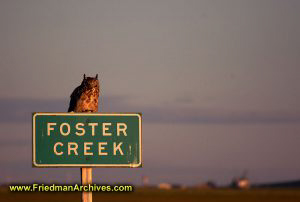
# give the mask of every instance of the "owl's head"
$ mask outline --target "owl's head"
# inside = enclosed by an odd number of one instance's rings
[[[99,88],[99,84],[98,75],[97,73],[95,77],[86,77],[85,73],[84,75],[82,83],[82,85],[89,89],[94,88]]]

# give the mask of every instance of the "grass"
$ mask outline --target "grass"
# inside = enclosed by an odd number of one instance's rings
[[[300,189],[261,189],[239,190],[226,189],[206,190],[205,189],[201,190],[188,189],[184,190],[172,190],[168,191],[153,189],[138,189],[131,193],[93,193],[93,202],[132,202],[158,202],[156,201],[166,202],[170,201],[175,202],[191,202],[195,201],[206,202],[255,202],[300,202]],[[0,194],[0,201],[7,202],[5,201],[14,202],[48,202],[52,201],[57,202],[81,202],[81,193],[65,193],[61,192],[57,193],[40,192],[22,193],[3,191]]]

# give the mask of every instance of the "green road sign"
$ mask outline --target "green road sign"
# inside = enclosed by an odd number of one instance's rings
[[[141,122],[141,115],[136,113],[48,113],[33,113],[33,166],[38,167],[141,167],[142,163]]]

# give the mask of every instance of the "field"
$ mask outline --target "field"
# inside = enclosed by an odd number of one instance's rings
[[[175,202],[182,202],[180,201],[189,202],[197,201],[206,202],[255,202],[300,202],[300,189],[277,189],[237,190],[226,189],[206,190],[194,190],[190,189],[182,190],[173,190],[167,191],[152,189],[138,189],[131,193],[93,193],[93,202],[137,202],[141,201],[150,202],[155,202],[159,201],[166,202],[170,201]],[[0,194],[0,201],[3,202],[9,201],[10,202],[48,202],[52,201],[59,202],[81,202],[81,193],[41,193],[14,193],[6,191],[2,191]]]

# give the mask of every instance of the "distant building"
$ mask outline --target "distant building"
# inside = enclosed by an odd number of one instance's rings
[[[168,183],[162,183],[158,184],[158,187],[159,189],[170,190],[172,189],[172,185]]]
[[[246,189],[250,188],[250,182],[248,178],[243,178],[239,179],[237,183],[238,183],[238,188],[242,189]]]
[[[242,176],[238,178],[234,178],[232,181],[231,186],[233,188],[243,189],[247,189],[250,188],[250,182],[248,178],[246,177],[247,175],[247,170],[245,170]]]
[[[208,182],[201,184],[196,185],[195,188],[200,189],[212,189],[217,187],[215,183],[211,181],[208,181]]]
[[[187,188],[187,186],[179,184],[173,184],[165,183],[161,183],[157,185],[158,189],[170,190],[173,189],[181,189],[183,190]]]
[[[231,187],[234,188],[242,189],[246,189],[250,188],[250,182],[248,178],[244,177],[242,178],[233,179],[232,184],[231,182]]]

